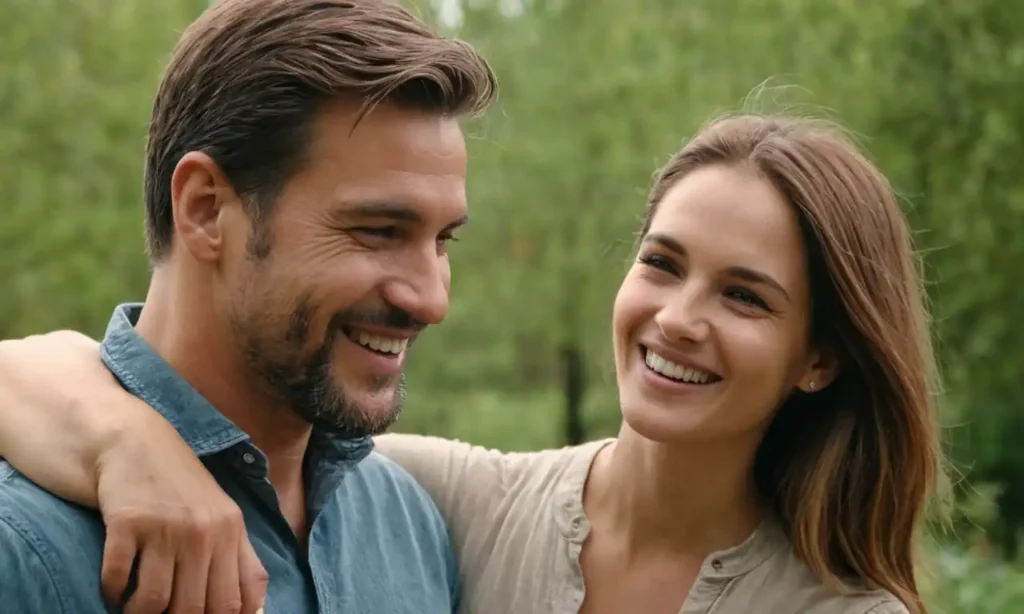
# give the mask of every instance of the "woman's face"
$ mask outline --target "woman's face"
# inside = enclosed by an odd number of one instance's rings
[[[643,436],[658,441],[731,438],[753,435],[759,439],[779,404],[796,388],[821,390],[833,376],[831,365],[809,346],[810,300],[805,250],[795,210],[771,184],[749,169],[717,165],[701,168],[683,177],[664,197],[642,242],[637,258],[621,286],[614,305],[613,326],[617,375],[622,410],[628,426]]]

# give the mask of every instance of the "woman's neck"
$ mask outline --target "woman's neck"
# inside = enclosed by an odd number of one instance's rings
[[[617,442],[603,450],[594,461],[587,485],[585,505],[593,527],[618,542],[627,557],[649,554],[681,554],[700,557],[740,544],[753,533],[761,521],[763,510],[753,482],[751,471],[759,437],[752,435],[750,440],[662,443],[645,438],[623,423]]]

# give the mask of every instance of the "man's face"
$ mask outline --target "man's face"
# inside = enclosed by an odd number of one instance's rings
[[[439,323],[447,313],[450,283],[447,245],[454,231],[465,222],[467,213],[465,193],[466,159],[465,143],[458,120],[380,105],[353,127],[358,110],[355,105],[339,104],[330,107],[317,119],[304,168],[283,187],[268,218],[251,230],[245,247],[225,256],[227,316],[233,333],[257,380],[310,423],[355,437],[381,432],[396,420],[404,399],[403,367],[409,347],[426,325]]]

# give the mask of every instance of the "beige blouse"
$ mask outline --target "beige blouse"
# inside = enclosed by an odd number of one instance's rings
[[[529,453],[505,453],[459,442],[424,436],[391,434],[377,437],[377,450],[400,464],[418,480],[434,500],[451,528],[463,587],[462,614],[576,614],[584,598],[584,583],[578,557],[590,526],[583,508],[583,490],[593,457],[612,440],[597,441],[575,447]],[[794,554],[786,538],[775,525],[767,522],[742,545],[708,556],[679,614],[907,614],[906,607],[886,591],[867,591],[842,596],[826,588]]]

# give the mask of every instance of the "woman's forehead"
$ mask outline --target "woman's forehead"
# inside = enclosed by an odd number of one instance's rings
[[[779,269],[787,269],[805,262],[805,251],[798,218],[794,208],[771,183],[752,172],[725,166],[711,166],[691,172],[670,188],[658,206],[648,232],[670,237],[685,247],[691,257],[706,257],[718,260],[735,260],[728,265],[769,267]]]

